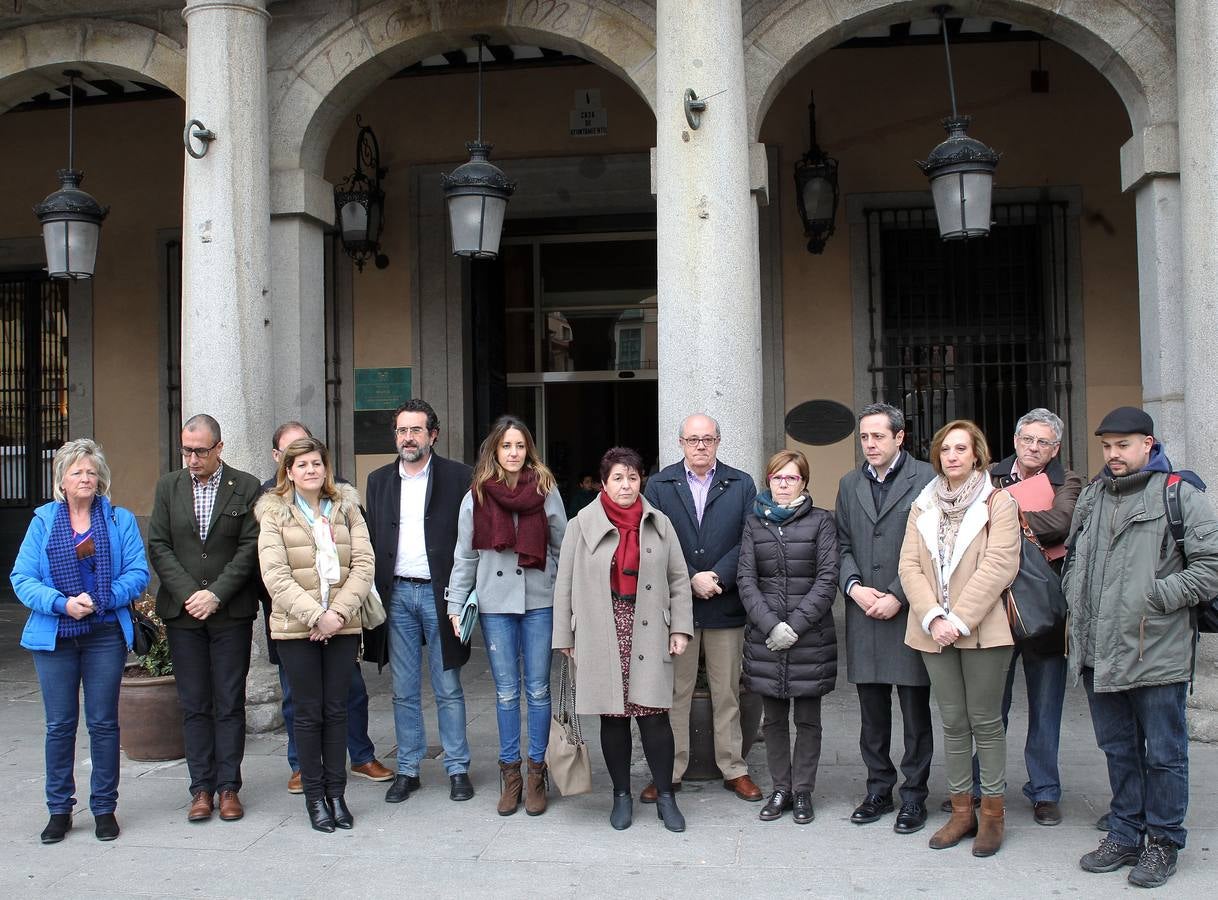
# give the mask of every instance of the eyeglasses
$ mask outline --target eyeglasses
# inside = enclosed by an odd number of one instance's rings
[[[201,460],[206,460],[214,449],[221,443],[218,441],[210,447],[200,448],[188,447],[184,446],[180,448],[180,454],[183,459],[189,459],[192,455]]]
[[[1047,449],[1060,443],[1059,441],[1049,440],[1027,436],[1019,435],[1016,440],[1020,445],[1029,448],[1035,447],[1038,449]]]
[[[798,475],[793,475],[773,474],[769,476],[769,482],[781,485],[794,484],[802,481],[802,476]]]
[[[719,441],[719,437],[715,436],[690,436],[681,438],[682,443],[689,446],[712,446]]]
[[[419,426],[411,427],[398,427],[394,428],[394,434],[398,437],[409,436],[413,438],[418,438],[427,433],[427,428]]]

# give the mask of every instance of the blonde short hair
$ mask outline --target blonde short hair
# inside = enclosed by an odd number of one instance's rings
[[[56,451],[53,460],[53,498],[60,503],[65,501],[62,484],[68,470],[83,458],[88,457],[94,462],[97,470],[98,481],[96,494],[110,498],[111,473],[100,445],[89,438],[78,438],[67,442]]]

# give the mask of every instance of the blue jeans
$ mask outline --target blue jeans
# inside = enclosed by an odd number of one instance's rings
[[[375,757],[375,748],[368,735],[368,696],[360,665],[357,660],[347,698],[347,718],[346,745],[352,767],[370,763]],[[294,732],[294,707],[291,688],[284,668],[281,664],[278,668],[282,694],[282,712],[288,737],[287,758],[292,771],[300,771]]]
[[[1022,659],[1028,704],[1028,727],[1024,750],[1025,767],[1029,778],[1023,787],[1024,796],[1032,803],[1044,801],[1059,802],[1061,798],[1059,766],[1059,746],[1068,661],[1064,655],[1041,656],[1023,652],[1017,643],[1007,675],[1002,707],[1003,727],[1007,727],[1012,698],[1016,659]],[[973,767],[974,776],[973,794],[980,795],[977,758],[974,754]]]
[[[428,653],[428,669],[436,703],[439,733],[444,752],[446,772],[450,775],[469,772],[470,752],[466,734],[466,708],[458,668],[445,671],[435,598],[432,585],[395,580],[388,611],[388,646],[392,677],[395,731],[398,744],[397,774],[416,776],[427,746],[421,699],[422,649],[425,640]],[[442,627],[451,627],[446,617]]]
[[[529,760],[540,763],[544,761],[549,735],[551,715],[550,680],[552,645],[552,608],[528,610],[525,614],[482,614],[480,618],[496,691],[496,712],[500,742],[499,761],[507,763],[520,761],[520,724],[521,660],[523,656],[524,687],[527,697]]]
[[[122,672],[127,656],[126,641],[118,622],[98,624],[91,632],[76,638],[58,638],[53,651],[31,651],[43,696],[46,724],[45,754],[47,806],[51,814],[70,814],[75,801],[75,748],[79,714],[79,694],[83,683],[86,725],[90,738],[91,776],[90,809],[94,815],[114,812],[117,804],[119,777],[119,752],[118,699]]]
[[[1129,845],[1139,844],[1144,834],[1168,839],[1181,848],[1185,847],[1187,832],[1182,826],[1188,803],[1188,742],[1185,707],[1188,684],[1184,682],[1112,692],[1095,692],[1093,685],[1094,669],[1084,668],[1083,679],[1090,707],[1097,744],[1106,756],[1112,796],[1109,817],[1110,831],[1119,842]]]

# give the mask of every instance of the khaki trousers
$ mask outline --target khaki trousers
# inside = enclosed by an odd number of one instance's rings
[[[689,760],[689,724],[691,699],[696,682],[700,647],[705,653],[707,674],[713,709],[714,742],[716,763],[726,781],[748,774],[748,769],[741,755],[742,737],[740,721],[739,699],[744,627],[721,629],[695,628],[691,641],[683,654],[674,658],[674,693],[670,717],[675,746],[673,782],[681,782]]]

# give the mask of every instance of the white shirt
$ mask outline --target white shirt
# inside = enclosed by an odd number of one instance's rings
[[[426,494],[430,473],[431,457],[429,453],[427,463],[422,471],[415,475],[407,474],[399,460],[400,494],[400,516],[398,534],[398,544],[394,570],[395,577],[430,579],[431,575],[427,557],[424,524]]]

